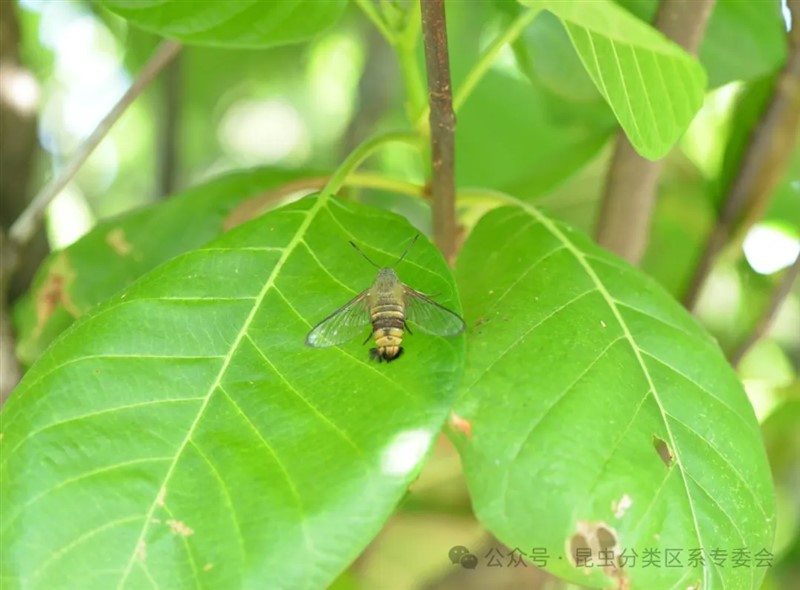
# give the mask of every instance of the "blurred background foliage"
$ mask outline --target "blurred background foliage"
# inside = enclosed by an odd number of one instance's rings
[[[363,138],[377,131],[409,126],[403,78],[391,49],[355,5],[349,5],[343,19],[312,42],[263,50],[232,50],[187,46],[165,74],[127,112],[48,211],[48,236],[52,249],[67,247],[102,220],[152,203],[225,172],[258,166],[295,170],[330,170]],[[458,187],[493,187],[533,201],[551,214],[589,232],[593,227],[616,128],[614,116],[591,82],[556,18],[543,13],[512,46],[506,46],[458,115],[456,168]],[[642,266],[678,298],[684,293],[723,197],[785,57],[785,23],[779,2],[743,2],[719,0],[699,54],[711,86],[702,110],[666,161],[649,248]],[[38,105],[38,140],[41,148],[30,190],[34,192],[64,161],[120,96],[161,40],[89,2],[23,0],[18,6],[21,62],[32,72],[37,84],[18,89],[20,98]],[[472,517],[457,455],[443,436],[424,472],[382,534],[338,582],[336,588],[464,588],[473,582],[456,580],[447,555],[451,545],[466,545],[476,552],[492,543]],[[762,426],[776,482],[779,517],[774,564],[764,588],[800,588],[800,290],[796,284],[769,333],[745,357],[738,368]],[[733,240],[716,265],[698,308],[699,318],[727,351],[733,351],[752,332],[782,274],[800,251],[800,146],[795,147],[792,163],[761,220]],[[447,5],[453,82],[456,89],[482,52],[521,8],[512,1],[452,2]],[[406,215],[422,229],[429,229],[428,209],[416,198],[362,190],[353,197]],[[388,149],[372,165],[387,175],[422,184],[427,170],[404,149]],[[484,581],[492,587],[565,587],[541,572],[499,567]],[[462,222],[469,227],[490,204],[469,200],[459,205]],[[619,3],[647,21],[651,19],[658,2],[623,0]]]

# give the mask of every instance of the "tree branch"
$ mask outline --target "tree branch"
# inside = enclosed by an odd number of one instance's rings
[[[181,56],[177,55],[164,71],[162,90],[162,123],[158,132],[159,143],[157,153],[159,154],[158,167],[158,179],[157,196],[161,199],[172,194],[176,187],[179,165],[179,143],[182,94],[182,61]]]
[[[165,41],[159,47],[156,52],[139,74],[131,86],[75,152],[67,164],[36,196],[31,203],[14,223],[9,232],[9,239],[14,247],[19,248],[28,242],[42,222],[47,207],[73,177],[114,124],[134,100],[181,49],[181,45],[174,41]]]
[[[773,293],[769,302],[751,334],[745,339],[739,347],[731,356],[730,361],[736,367],[752,347],[768,333],[783,303],[791,291],[794,283],[800,273],[800,256],[799,254],[794,263],[784,271],[784,275]]]
[[[651,161],[644,158],[636,152],[625,134],[620,130],[617,143],[608,174],[596,234],[598,243],[621,256],[633,264],[638,264],[645,252],[649,238],[651,220],[655,205],[658,182],[664,160]],[[695,54],[705,31],[706,26],[716,0],[698,0],[691,2],[683,0],[661,0],[654,24],[659,31],[690,53]]]
[[[452,89],[450,75],[444,0],[420,0],[424,48],[425,52],[430,110],[429,120],[431,136],[432,170],[431,190],[433,199],[433,225],[435,241],[447,260],[452,263],[456,253],[455,181],[454,174],[454,142],[455,120],[452,103]]]
[[[738,173],[729,188],[717,222],[706,244],[684,299],[685,306],[690,309],[695,308],[702,289],[717,257],[736,229],[743,215],[747,216],[745,227],[756,222],[781,179],[790,160],[793,147],[800,131],[800,0],[789,0],[788,5],[792,13],[791,31],[788,35],[789,49],[787,60],[776,81],[774,92],[766,107],[760,122],[754,128],[751,140],[742,157]]]

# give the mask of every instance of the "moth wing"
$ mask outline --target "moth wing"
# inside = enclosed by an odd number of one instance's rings
[[[417,328],[429,334],[441,336],[454,336],[464,331],[466,327],[464,321],[459,315],[404,284],[404,294],[406,319],[414,323]]]
[[[312,328],[306,338],[306,345],[313,347],[321,348],[339,345],[352,339],[362,333],[364,327],[370,325],[370,316],[367,304],[368,298],[368,291],[364,291]]]

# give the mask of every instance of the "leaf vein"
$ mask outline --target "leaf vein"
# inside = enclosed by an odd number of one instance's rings
[[[287,483],[290,492],[295,500],[300,517],[299,522],[302,533],[305,540],[307,550],[311,553],[315,553],[312,541],[308,533],[305,510],[303,504],[302,499],[284,464],[278,456],[274,449],[266,440],[261,432],[231,396],[220,383],[219,389],[229,401],[245,423],[256,435],[262,444],[272,457]]]
[[[5,467],[13,453],[29,439],[43,431],[60,426],[65,424],[92,418],[96,416],[131,409],[137,409],[143,407],[159,404],[168,403],[177,403],[203,400],[202,396],[195,398],[180,398],[157,400],[149,400],[144,402],[113,407],[84,414],[49,424],[30,432],[22,439],[7,454],[6,459],[0,467]]]
[[[29,498],[6,522],[3,531],[9,530],[11,526],[26,509],[44,497],[59,490],[67,486],[92,477],[98,475],[111,472],[117,469],[126,467],[137,464],[167,461],[172,457],[146,457],[122,462],[106,466],[86,472],[74,477],[63,480],[56,485],[38,493]]]
[[[659,358],[649,351],[641,350],[644,354],[670,370],[675,374],[681,377],[696,387],[707,395],[721,406],[737,417],[741,422],[747,426],[748,430],[756,434],[760,437],[761,436],[758,430],[740,414],[736,411],[731,406],[715,395],[709,390],[687,375],[670,364]]]
[[[326,199],[318,198],[306,212],[293,237],[287,245],[258,295],[250,312],[244,321],[242,327],[236,337],[214,381],[209,388],[195,418],[188,428],[185,438],[176,451],[174,460],[170,466],[159,489],[165,489],[169,482],[182,455],[185,448],[203,416],[213,394],[221,385],[222,380],[235,353],[246,332],[261,306],[269,290],[274,286],[276,279],[292,251],[296,248],[315,216],[324,206]],[[128,562],[118,585],[118,590],[123,588],[135,558],[137,546],[144,538],[149,528],[150,520],[158,504],[159,491],[157,490],[139,536],[134,542]]]
[[[699,433],[696,429],[669,413],[666,413],[668,417],[688,431],[695,437],[702,441],[712,452],[722,459],[728,468],[736,477],[740,481],[742,485],[750,494],[754,501],[755,506],[758,508],[765,520],[768,520],[768,516],[753,488],[749,485],[747,481],[722,452],[708,440]]]
[[[568,307],[584,297],[596,291],[595,287],[579,294],[563,304],[553,309],[536,323],[524,332],[516,339],[496,358],[486,367],[470,385],[465,388],[465,393],[471,391],[474,386],[503,358],[532,332],[549,320]]]
[[[242,563],[246,563],[246,553],[243,536],[236,511],[227,485],[214,464],[206,454],[194,440],[189,443],[208,466],[210,471],[214,477],[219,483],[225,501],[230,510],[230,515],[235,529],[240,552],[242,557]]]
[[[607,290],[592,266],[582,255],[580,251],[558,227],[534,208],[528,205],[523,205],[531,214],[537,218],[559,239],[565,244],[594,283],[614,315],[624,334],[637,360],[639,366],[653,392],[653,396],[656,402],[673,449],[676,448],[675,440],[670,428],[667,418],[652,377],[642,356],[643,352],[638,346],[634,337],[616,305],[614,299]],[[687,475],[683,466],[680,454],[676,452],[675,460],[680,472],[696,535],[700,546],[704,546],[701,535],[694,504],[688,486]],[[709,582],[707,578],[708,570],[704,569],[703,587],[708,587]]]

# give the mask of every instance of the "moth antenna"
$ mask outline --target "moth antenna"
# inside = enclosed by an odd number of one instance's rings
[[[381,268],[376,264],[356,245],[353,241],[349,241],[350,245],[360,254],[372,265],[377,268]]]
[[[409,245],[408,245],[403,253],[398,259],[393,266],[395,266],[399,264],[405,257],[416,242],[418,239],[420,234],[416,234],[414,238],[411,241]]]

